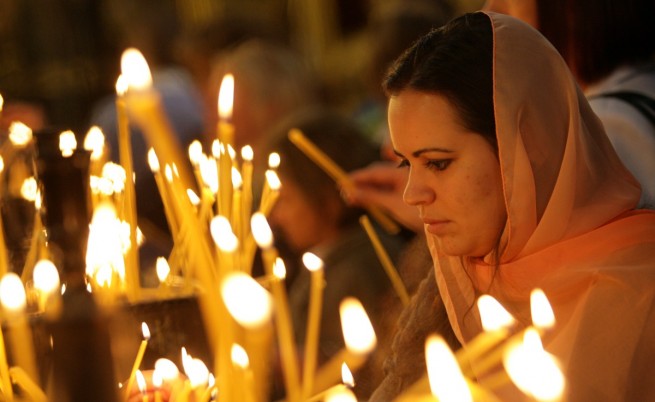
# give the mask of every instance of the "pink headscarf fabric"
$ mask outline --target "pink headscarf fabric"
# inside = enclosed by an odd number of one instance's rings
[[[493,265],[491,256],[464,264],[461,259],[442,255],[428,233],[428,240],[435,264],[437,283],[456,334],[464,345],[482,331],[475,300],[480,293],[488,293],[496,298],[524,325],[530,325],[529,297],[532,289],[542,288],[552,304],[557,321],[556,327],[544,336],[544,347],[560,359],[568,382],[568,401],[623,401],[634,395],[655,397],[654,385],[647,378],[655,378],[655,355],[651,344],[655,343],[655,212],[634,210],[640,196],[639,185],[617,157],[598,119],[593,113],[562,58],[544,37],[528,25],[509,16],[487,12],[492,22],[494,35],[494,103],[499,154],[508,218],[501,242],[500,267]],[[647,374],[643,367],[651,367]]]

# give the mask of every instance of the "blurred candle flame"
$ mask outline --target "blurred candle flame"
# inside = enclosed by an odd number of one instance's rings
[[[275,263],[273,267],[273,273],[276,278],[280,279],[284,279],[286,276],[286,268],[283,260],[282,259],[282,258],[277,257]]]
[[[279,153],[273,152],[269,154],[268,161],[268,165],[270,169],[277,169],[279,166],[281,161]]]
[[[319,257],[314,254],[310,252],[307,252],[302,255],[302,261],[306,268],[310,271],[315,271],[323,268],[323,262]]]
[[[28,126],[21,122],[17,121],[18,122],[12,122],[9,127],[9,138],[12,144],[16,147],[21,148],[27,145],[32,139],[32,130]]]
[[[231,350],[231,358],[234,365],[243,369],[247,369],[249,366],[249,358],[247,353],[243,347],[238,344],[233,344]]]
[[[241,156],[244,161],[250,162],[253,160],[254,154],[252,147],[249,145],[245,145],[241,150]]]
[[[41,259],[35,265],[33,271],[33,275],[34,287],[40,291],[48,294],[53,293],[60,288],[60,279],[58,271],[53,262],[47,259]]]
[[[144,322],[142,322],[142,325],[141,325],[143,337],[145,340],[149,340],[151,335],[150,332],[148,325]]]
[[[232,252],[236,250],[239,244],[238,239],[232,230],[229,220],[225,217],[221,215],[217,215],[210,221],[210,231],[212,238],[221,251],[228,252]]]
[[[0,281],[0,302],[4,309],[14,312],[20,312],[26,307],[26,294],[24,286],[20,278],[16,273],[11,272],[4,275]]]
[[[170,267],[165,257],[158,257],[156,261],[156,270],[157,276],[160,282],[160,283],[164,283],[167,279],[170,273]]]
[[[24,180],[20,191],[22,197],[26,200],[31,202],[35,202],[37,198],[38,190],[38,186],[35,177],[29,177]]]
[[[555,324],[555,317],[551,306],[543,290],[539,289],[534,289],[531,293],[531,314],[534,327],[545,329],[552,328]]]
[[[152,84],[152,78],[149,67],[144,57],[140,51],[134,48],[128,48],[123,53],[121,59],[121,72],[127,83],[128,89],[143,90],[151,88]]]
[[[92,126],[88,131],[85,137],[83,146],[85,150],[92,152],[90,157],[92,161],[98,160],[102,157],[104,150],[105,141],[105,137],[101,129],[97,126]]]
[[[258,282],[249,275],[242,272],[231,272],[226,275],[221,287],[221,294],[227,308],[230,313],[238,323],[245,327],[250,329],[259,327],[269,321],[272,313],[272,297]]]
[[[265,173],[266,180],[270,189],[273,190],[279,190],[281,187],[281,182],[278,175],[277,174],[274,170],[268,169]]]
[[[426,361],[428,376],[431,392],[441,402],[472,402],[473,400],[470,390],[453,354],[442,337],[435,335],[430,335],[426,341],[425,349]]]
[[[345,297],[340,304],[340,315],[345,344],[348,350],[354,353],[361,354],[366,354],[371,352],[375,347],[377,342],[374,330],[370,320],[365,310],[360,301],[352,297]]]
[[[70,157],[73,153],[77,146],[77,142],[74,132],[67,130],[60,133],[59,138],[59,148],[61,152],[63,157]]]
[[[260,212],[257,212],[252,215],[251,220],[251,228],[254,239],[256,243],[260,248],[265,249],[270,248],[273,244],[273,235],[272,231],[264,214]]]
[[[179,375],[179,370],[177,366],[171,360],[164,358],[159,358],[155,363],[154,368],[161,376],[165,381],[171,381],[177,379]]]
[[[158,158],[153,148],[150,148],[147,154],[148,162],[150,168],[152,172],[156,173],[160,171],[160,166]]]
[[[189,159],[194,166],[198,166],[202,157],[203,152],[202,147],[202,145],[199,140],[195,140],[189,145],[188,150]]]
[[[355,387],[355,382],[352,373],[348,367],[348,365],[344,362],[341,367],[342,379],[342,383],[351,388]]]
[[[139,391],[144,395],[147,389],[147,384],[144,376],[141,370],[137,370],[135,374],[135,376],[137,384]]]
[[[226,74],[223,78],[220,86],[218,100],[218,112],[220,119],[225,120],[231,119],[232,115],[233,106],[234,88],[234,76],[231,74]]]
[[[477,303],[483,327],[485,331],[492,331],[511,326],[515,321],[514,317],[494,298],[489,295],[483,295],[478,298]]]
[[[122,96],[125,95],[128,89],[128,83],[127,81],[122,74],[120,74],[117,79],[115,86],[115,89],[118,96]]]

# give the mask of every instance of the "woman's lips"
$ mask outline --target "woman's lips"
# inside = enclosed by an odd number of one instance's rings
[[[450,221],[446,220],[442,220],[424,219],[424,223],[426,226],[428,232],[437,236],[442,235],[448,230],[448,226]]]

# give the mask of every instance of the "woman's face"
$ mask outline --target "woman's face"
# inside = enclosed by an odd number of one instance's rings
[[[538,29],[537,0],[486,0],[482,10],[496,12],[512,16],[522,20],[537,29]]]
[[[396,153],[404,160],[401,164],[409,167],[409,176],[404,195],[406,203],[417,207],[428,234],[434,236],[441,251],[446,255],[480,257],[487,255],[495,246],[506,223],[506,211],[499,163],[493,148],[481,135],[467,130],[459,124],[455,110],[445,98],[439,95],[405,89],[398,95],[391,98],[389,104],[389,122],[392,142]]]

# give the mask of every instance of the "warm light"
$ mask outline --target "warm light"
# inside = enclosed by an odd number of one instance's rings
[[[70,157],[73,153],[77,146],[77,141],[75,135],[72,131],[68,130],[63,132],[59,136],[59,148],[61,152],[63,157]]]
[[[229,144],[227,144],[227,152],[232,160],[234,160],[236,157],[236,152],[234,148]]]
[[[251,220],[251,230],[255,241],[258,246],[263,249],[267,249],[271,247],[273,243],[273,234],[271,229],[264,214],[260,212],[257,212],[252,215]]]
[[[105,141],[105,137],[101,129],[97,126],[92,126],[87,133],[84,140],[84,149],[91,152],[90,160],[98,160],[102,157],[104,148]]]
[[[2,112],[4,103],[4,100],[1,94],[0,95],[0,112]]]
[[[124,191],[126,179],[126,172],[124,168],[120,165],[112,162],[108,162],[103,165],[101,174],[103,178],[108,180],[111,186],[110,193],[107,195],[111,195],[111,193],[120,193]]]
[[[189,146],[188,150],[188,154],[191,162],[194,166],[198,166],[202,157],[203,152],[202,147],[202,145],[199,140],[194,140]]]
[[[0,172],[1,174],[4,170],[4,159],[1,155],[0,157]]]
[[[166,164],[164,168],[164,175],[166,180],[170,183],[172,182],[173,178],[173,170],[169,164]]]
[[[241,148],[241,158],[245,161],[250,162],[253,160],[254,154],[252,147],[249,145],[247,145]]]
[[[518,342],[508,347],[503,358],[503,363],[509,376],[516,386],[528,395],[540,401],[549,401],[558,400],[562,394],[565,386],[565,380],[561,370],[555,358],[544,350],[537,329],[529,328],[525,331],[523,342]]]
[[[142,325],[141,325],[143,337],[145,340],[149,340],[151,335],[150,332],[148,325],[144,322],[142,322]]]
[[[59,289],[60,285],[60,280],[57,268],[52,261],[45,259],[41,259],[35,265],[33,271],[33,275],[34,287],[38,290],[44,293],[52,293]]]
[[[550,304],[543,290],[539,289],[534,289],[531,293],[531,313],[533,325],[538,328],[545,329],[552,328],[555,323],[554,313]]]
[[[221,154],[221,152],[222,154],[224,149],[222,145],[219,140],[216,139],[212,141],[211,149],[212,153],[212,156],[217,159],[219,159]]]
[[[273,273],[275,277],[281,280],[285,278],[286,276],[286,268],[284,262],[281,258],[277,257],[275,261],[273,268]]]
[[[200,205],[201,200],[200,199],[196,193],[191,189],[187,189],[187,195],[190,201],[193,206],[197,206]]]
[[[243,347],[237,344],[233,344],[231,350],[231,358],[234,365],[243,369],[247,369],[249,366],[249,358],[247,353]]]
[[[13,145],[20,148],[25,146],[31,141],[32,137],[32,130],[28,126],[21,122],[12,122],[9,127],[9,139]]]
[[[112,266],[108,264],[104,264],[101,266],[96,268],[94,277],[96,284],[102,288],[110,288],[112,283],[113,271]]]
[[[161,387],[163,383],[163,378],[161,374],[158,370],[154,369],[152,375],[152,383],[156,390],[157,389],[161,388]]]
[[[268,161],[268,165],[270,169],[276,169],[279,167],[280,163],[280,156],[278,153],[274,152],[269,154]]]
[[[116,92],[118,96],[122,96],[125,95],[128,89],[128,85],[127,80],[122,76],[124,75],[119,75],[116,82],[115,87]]]
[[[158,158],[153,148],[150,148],[147,154],[148,162],[150,168],[152,172],[156,173],[160,171],[160,166]]]
[[[233,166],[231,172],[231,177],[233,188],[238,189],[241,187],[243,182],[241,174],[237,168]]]
[[[20,192],[22,197],[26,200],[32,202],[36,201],[38,190],[38,186],[35,177],[29,177],[23,181]]]
[[[123,52],[121,60],[121,72],[127,83],[128,89],[141,90],[149,89],[152,85],[152,78],[149,67],[144,57],[140,51],[134,48],[129,48]]]
[[[314,254],[310,252],[307,252],[302,255],[302,259],[303,263],[308,270],[311,271],[316,271],[323,268],[323,262],[319,257]]]
[[[430,335],[426,341],[425,350],[426,361],[428,376],[431,392],[441,402],[465,402],[473,400],[471,393],[454,356],[452,352],[442,337],[435,335]]]
[[[12,272],[5,274],[0,282],[0,302],[4,309],[15,312],[22,311],[26,305],[26,294],[25,289],[21,280],[17,274]]]
[[[341,367],[342,379],[342,383],[346,385],[351,388],[355,387],[355,382],[352,373],[345,362],[343,362]]]
[[[165,257],[158,257],[156,261],[156,273],[160,283],[164,283],[168,277],[170,273],[170,267]]]
[[[357,402],[357,398],[351,390],[346,388],[330,388],[327,393],[324,400],[326,402]]]
[[[209,377],[209,371],[206,365],[199,359],[186,355],[182,359],[184,370],[186,374],[189,379],[192,388],[196,388],[207,384]]]
[[[225,217],[221,215],[217,215],[210,221],[210,232],[215,243],[221,251],[227,252],[231,252],[235,251],[239,244],[238,239],[232,230],[229,220]]]
[[[203,154],[199,164],[200,172],[203,181],[209,188],[214,194],[218,192],[219,186],[218,172],[218,168],[216,162],[214,158],[207,157]]]
[[[147,389],[147,384],[144,376],[141,370],[137,370],[135,374],[135,376],[138,388],[141,393],[145,393]]]
[[[224,278],[221,288],[221,294],[227,308],[230,313],[238,323],[247,328],[255,328],[260,326],[269,321],[272,313],[272,299],[269,293],[254,279],[249,275],[242,272],[231,272]]]
[[[281,187],[281,182],[278,175],[277,174],[274,170],[268,169],[265,173],[266,180],[270,189],[275,191],[280,189]]]
[[[361,354],[366,354],[371,352],[376,346],[376,336],[369,318],[360,301],[352,297],[345,297],[340,304],[340,315],[345,344],[348,350],[354,353]]]
[[[511,326],[515,321],[514,317],[494,298],[489,295],[483,295],[478,298],[477,303],[483,327],[485,331],[493,331]]]
[[[218,110],[219,118],[223,120],[229,120],[232,116],[233,103],[234,89],[234,78],[232,74],[226,74],[223,78],[220,88],[219,92],[218,101]]]
[[[165,358],[159,358],[155,363],[154,368],[156,372],[158,372],[165,381],[170,381],[178,378],[179,374],[179,370],[177,366],[170,360]]]
[[[89,232],[86,259],[86,269],[89,276],[95,277],[96,271],[104,266],[109,266],[113,268],[121,278],[125,278],[125,268],[123,254],[123,242],[120,236],[116,236],[116,233],[121,233],[122,223],[117,217],[115,208],[113,204],[109,202],[102,202],[95,208],[89,228]]]

